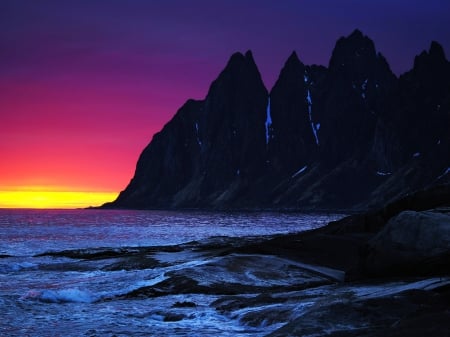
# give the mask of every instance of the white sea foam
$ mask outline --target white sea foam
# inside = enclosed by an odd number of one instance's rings
[[[0,210],[0,232],[2,240],[2,254],[12,256],[0,258],[0,266],[9,270],[0,273],[0,306],[3,310],[2,323],[7,335],[28,335],[37,336],[58,335],[80,336],[85,335],[136,335],[145,330],[156,336],[183,336],[258,337],[266,335],[277,327],[278,321],[262,321],[259,327],[245,325],[239,321],[235,310],[230,311],[230,317],[218,311],[213,303],[222,296],[207,294],[176,294],[152,298],[144,296],[137,298],[123,296],[143,287],[159,287],[161,282],[167,283],[173,275],[184,275],[200,282],[207,282],[211,274],[220,282],[234,280],[267,286],[267,279],[256,274],[226,273],[226,257],[206,254],[203,250],[192,249],[194,244],[181,245],[182,252],[155,248],[147,251],[143,247],[178,244],[195,240],[220,247],[222,242],[226,248],[229,236],[269,235],[301,231],[319,227],[341,216],[331,215],[303,215],[288,213],[257,213],[245,214],[147,211],[68,211],[64,210],[46,211]],[[181,315],[182,319],[176,322],[165,322],[169,314]],[[260,309],[270,311],[284,308],[262,303]],[[71,258],[57,254],[70,249],[75,257]],[[191,302],[195,307],[173,306],[177,303]],[[46,251],[56,252],[55,256],[37,256]],[[274,285],[283,284],[288,277],[273,281]],[[287,311],[298,303],[287,303]],[[19,232],[23,241],[16,241]],[[289,277],[301,280],[301,275]]]
[[[65,303],[69,302],[78,303],[91,303],[98,299],[89,292],[81,290],[77,288],[68,288],[70,289],[50,290],[31,290],[21,297],[21,299],[26,300],[35,300],[47,303]]]
[[[103,291],[99,293],[95,296],[95,301],[100,300],[109,299],[125,295],[131,292],[141,288],[148,287],[155,285],[169,278],[163,273],[161,274],[153,278],[146,280],[141,280],[137,282],[123,288],[112,291]]]
[[[439,286],[448,285],[450,281],[450,278],[438,278],[436,277],[417,281],[413,282],[400,282],[377,285],[357,287],[353,288],[352,291],[355,295],[361,298],[373,298],[385,296],[391,296],[394,294],[402,292],[407,290],[418,289],[426,289],[430,290],[434,288]]]
[[[24,261],[24,262],[1,263],[0,264],[0,272],[5,273],[12,272],[16,272],[27,269],[35,269],[39,266],[38,265],[34,263]]]

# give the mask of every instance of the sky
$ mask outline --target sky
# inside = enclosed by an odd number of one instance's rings
[[[415,55],[428,48],[432,40],[440,42],[446,52],[450,52],[450,0],[377,0],[282,0],[150,0],[0,0],[0,207],[42,207],[69,208],[96,205],[115,198],[132,178],[139,153],[188,98],[203,99],[211,83],[218,75],[234,52],[251,50],[266,86],[270,91],[287,57],[295,50],[304,63],[327,65],[337,38],[348,35],[357,28],[374,40],[376,47],[386,58],[397,75],[411,69]]]

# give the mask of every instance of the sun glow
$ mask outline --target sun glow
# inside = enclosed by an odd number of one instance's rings
[[[0,208],[29,208],[50,209],[54,208],[59,209],[64,209],[83,208],[91,206],[97,206],[109,201],[113,200],[117,197],[117,193],[109,192],[60,191],[40,190],[33,188],[28,190],[14,190],[0,191]]]

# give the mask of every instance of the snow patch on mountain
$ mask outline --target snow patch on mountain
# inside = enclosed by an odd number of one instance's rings
[[[199,126],[197,121],[195,124],[196,134],[196,136],[197,142],[200,147],[202,147],[202,143],[199,136]]]
[[[448,167],[444,172],[444,173],[440,175],[437,179],[438,180],[439,180],[445,176],[450,173],[450,167]]]
[[[292,175],[292,178],[294,178],[305,171],[308,167],[306,164],[305,166],[300,169]]]
[[[309,120],[311,125],[312,131],[314,135],[315,139],[317,145],[319,145],[318,131],[319,129],[320,128],[320,123],[314,124],[312,117],[312,100],[310,91],[308,88],[307,93],[306,101],[307,99],[308,108]],[[317,124],[319,127],[319,128],[317,128]]]
[[[271,106],[270,95],[268,98],[268,102],[266,110],[266,119],[265,123],[266,139],[266,144],[268,144],[270,139],[270,128],[272,124],[271,111]]]
[[[361,89],[362,91],[361,96],[364,100],[366,97],[366,92],[368,80],[367,78],[361,85]]]

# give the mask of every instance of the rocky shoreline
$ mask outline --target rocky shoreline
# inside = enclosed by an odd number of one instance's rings
[[[380,286],[384,289],[367,296],[352,296],[348,298],[341,297],[337,300],[313,308],[268,336],[448,336],[450,329],[450,197],[450,185],[441,185],[409,195],[388,205],[377,211],[350,216],[317,230],[298,235],[275,238],[266,243],[255,245],[249,250],[258,249],[268,252],[272,251],[289,258],[340,270],[345,273],[345,281],[341,283],[341,287]],[[426,286],[414,286],[397,292],[394,285],[399,281],[412,281],[425,282]]]
[[[450,220],[450,185],[440,185],[412,194],[369,213],[352,215],[315,230],[295,234],[241,238],[219,237],[174,246],[70,251],[55,253],[61,256],[87,261],[101,261],[102,270],[131,270],[166,267],[170,268],[157,283],[137,288],[113,298],[102,298],[101,301],[183,297],[157,313],[167,322],[188,321],[206,304],[201,298],[208,298],[207,307],[253,331],[259,336],[443,336],[447,336],[450,329]]]

